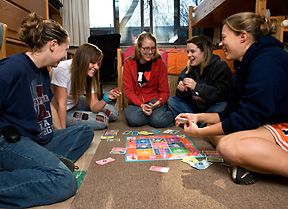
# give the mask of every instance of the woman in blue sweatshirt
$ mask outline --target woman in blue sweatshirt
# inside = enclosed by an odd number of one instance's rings
[[[277,23],[272,19],[270,20],[256,14],[248,12],[233,15],[224,20],[222,31],[222,40],[220,44],[225,53],[226,58],[234,61],[236,71],[226,108],[223,112],[217,113],[181,114],[180,116],[188,119],[188,123],[184,125],[185,134],[193,136],[208,136],[211,143],[215,145],[217,150],[224,160],[230,162],[235,165],[232,171],[232,178],[235,183],[246,184],[254,184],[258,179],[254,172],[265,174],[273,174],[288,177],[288,156],[287,152],[288,148],[288,139],[287,135],[288,125],[288,84],[287,80],[288,76],[288,53],[283,50],[283,44],[270,35],[277,33]],[[204,122],[211,125],[204,128],[198,128],[196,122]],[[176,120],[176,126],[180,122]]]

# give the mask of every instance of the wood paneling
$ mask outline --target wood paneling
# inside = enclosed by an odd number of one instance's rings
[[[0,22],[7,24],[7,45],[6,50],[7,48],[6,55],[8,56],[17,53],[27,51],[26,45],[19,40],[18,35],[18,31],[20,27],[22,22],[31,12],[35,12],[39,15],[45,18],[49,17],[48,12],[48,0],[24,0],[26,1],[20,0],[0,0]]]

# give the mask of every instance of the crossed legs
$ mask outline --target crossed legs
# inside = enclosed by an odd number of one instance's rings
[[[223,136],[209,137],[211,143],[215,145],[218,152],[224,160],[251,171],[264,174],[273,174],[288,177],[288,153],[281,148],[275,141],[274,137],[267,129],[263,127],[259,127],[259,128],[252,130],[236,132],[228,135]]]

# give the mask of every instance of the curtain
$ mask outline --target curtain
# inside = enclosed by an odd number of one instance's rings
[[[89,0],[60,0],[63,5],[62,9],[61,7],[62,13],[63,27],[68,31],[70,38],[70,46],[74,46],[76,47],[88,42],[88,38],[90,35],[89,13]]]

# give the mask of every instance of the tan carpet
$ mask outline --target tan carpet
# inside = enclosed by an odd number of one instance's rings
[[[85,178],[72,204],[71,208],[78,209],[143,209],[166,208],[170,209],[181,208],[287,208],[288,200],[285,196],[288,188],[288,180],[282,177],[261,175],[259,181],[253,185],[238,185],[232,182],[227,166],[215,163],[211,166],[204,170],[197,170],[184,163],[179,160],[163,161],[135,162],[125,162],[125,155],[113,155],[109,153],[113,147],[125,147],[125,136],[121,134],[126,130],[147,131],[154,129],[148,126],[137,128],[132,128],[127,125],[123,112],[120,112],[119,118],[114,122],[109,124],[109,129],[118,129],[120,133],[116,136],[122,140],[119,142],[109,142],[102,140],[90,165]],[[206,139],[189,137],[200,150],[215,150]],[[149,169],[152,165],[156,166],[169,167],[170,169],[168,173],[161,173],[149,171]],[[103,159],[109,157],[116,159],[114,162],[101,166],[97,165],[94,161]],[[182,129],[175,126],[168,129],[178,129],[180,134],[184,133]],[[164,131],[168,128],[158,130]]]

